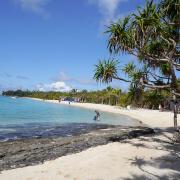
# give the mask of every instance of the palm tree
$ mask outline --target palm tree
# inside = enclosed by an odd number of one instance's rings
[[[101,62],[101,59],[97,65],[95,65],[95,69],[94,78],[95,80],[103,83],[108,83],[112,82],[113,78],[117,76],[118,69],[117,66],[119,62],[114,60],[102,60]]]
[[[111,82],[112,82],[113,79],[121,80],[127,82],[131,82],[129,81],[119,77],[118,74],[118,66],[119,62],[117,60],[111,59],[113,60],[102,60],[101,62],[101,59],[97,65],[95,65],[94,75],[94,79],[98,82],[107,83],[107,84]]]
[[[73,89],[72,88],[71,93],[77,93],[79,91],[77,89]]]
[[[118,76],[119,67],[118,69],[119,62],[116,60],[109,60],[99,61],[98,65],[95,66],[95,72],[94,79],[103,83],[110,83],[113,79],[117,79],[123,81],[132,83],[130,85],[139,89],[147,88],[156,89],[166,89],[171,92],[174,97],[174,101],[176,102],[176,95],[180,95],[177,92],[177,80],[176,71],[180,69],[180,63],[179,54],[180,48],[179,44],[180,40],[179,38],[180,14],[180,0],[162,0],[156,5],[152,0],[147,2],[145,8],[138,8],[138,12],[134,14],[131,14],[123,19],[111,24],[108,28],[107,33],[109,34],[108,47],[111,54],[125,53],[136,56],[139,63],[138,67],[131,63],[127,64],[123,71],[128,75],[128,79],[125,79]],[[174,125],[177,129],[177,110],[176,103],[174,103]]]
[[[128,97],[131,103],[134,105],[138,106],[138,103],[142,103],[140,102],[141,100],[143,95],[143,91],[140,87],[139,89],[136,84],[131,84],[128,92]]]

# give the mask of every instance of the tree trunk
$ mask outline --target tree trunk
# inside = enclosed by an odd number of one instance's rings
[[[177,123],[177,116],[178,108],[177,103],[178,105],[175,93],[173,96],[174,104],[174,126],[175,130],[178,130]],[[174,91],[173,90],[173,92],[174,92]]]

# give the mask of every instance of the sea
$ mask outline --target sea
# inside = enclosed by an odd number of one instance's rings
[[[19,139],[38,138],[58,137],[61,136],[63,137],[77,135],[82,133],[86,133],[92,130],[105,128],[112,125],[131,126],[137,126],[137,121],[127,116],[116,114],[104,112],[100,112],[100,121],[94,121],[95,111],[89,109],[77,107],[70,105],[58,104],[40,101],[35,100],[28,98],[8,97],[4,96],[0,96],[0,141],[10,141]]]

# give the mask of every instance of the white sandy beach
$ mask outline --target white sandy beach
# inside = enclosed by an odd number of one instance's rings
[[[141,137],[136,139],[127,140],[120,143],[113,143],[89,149],[79,153],[65,156],[52,161],[48,161],[41,165],[31,166],[12,170],[4,171],[0,174],[0,179],[5,180],[61,180],[65,179],[74,180],[94,180],[133,179],[180,179],[180,166],[179,159],[180,155],[179,151],[175,152],[171,143],[172,134],[168,132],[165,132],[152,136]],[[83,103],[71,103],[71,106],[77,106],[87,108],[97,109],[100,111],[104,111],[126,115],[136,119],[153,128],[168,128],[173,126],[173,113],[169,112],[161,112],[154,110],[131,110],[119,109],[119,108],[106,105],[91,104]],[[52,100],[47,102],[59,103],[60,102]],[[179,122],[179,115],[178,120]]]

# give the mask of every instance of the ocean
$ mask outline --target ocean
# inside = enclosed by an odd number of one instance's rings
[[[0,141],[6,141],[19,139],[23,139],[35,137],[36,138],[56,136],[70,136],[82,133],[88,132],[93,129],[99,129],[107,127],[108,125],[137,126],[137,121],[136,121],[129,117],[105,112],[100,112],[100,121],[97,122],[93,120],[95,114],[94,110],[76,107],[69,105],[57,104],[40,101],[35,100],[27,98],[19,98],[0,96]]]

